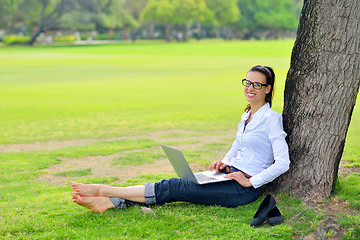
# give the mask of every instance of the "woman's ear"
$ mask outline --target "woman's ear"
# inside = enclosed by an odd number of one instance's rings
[[[270,85],[266,87],[266,94],[268,94],[271,90],[271,85]]]

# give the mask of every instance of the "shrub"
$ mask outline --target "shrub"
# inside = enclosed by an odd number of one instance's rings
[[[29,36],[10,35],[6,35],[3,40],[4,43],[9,45],[18,44],[25,44],[30,41],[31,37]]]
[[[68,36],[64,36],[56,37],[54,38],[54,42],[74,42],[76,39],[75,35],[72,35]]]
[[[86,39],[91,38],[93,37],[89,34],[84,35],[86,34],[82,35],[80,35],[81,40],[88,40]]]
[[[94,38],[97,40],[109,40],[109,34],[99,34]]]

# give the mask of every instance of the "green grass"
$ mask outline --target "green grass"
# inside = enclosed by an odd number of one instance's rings
[[[152,163],[156,160],[162,158],[164,158],[164,154],[159,150],[155,153],[149,152],[149,150],[141,150],[139,151],[126,153],[126,156],[118,158],[114,160],[114,164],[119,164],[123,166],[130,165],[139,165],[147,163]]]
[[[265,225],[258,228],[250,228],[249,223],[263,197],[248,205],[232,209],[219,207],[208,207],[185,203],[176,203],[153,207],[158,216],[142,213],[135,206],[121,211],[111,210],[103,214],[93,213],[71,202],[71,187],[55,186],[35,179],[51,166],[62,163],[62,159],[81,159],[91,156],[109,156],[122,153],[112,160],[115,167],[151,163],[166,158],[159,147],[160,141],[150,133],[163,132],[164,144],[192,146],[197,143],[199,147],[183,151],[189,162],[206,165],[231,145],[232,141],[225,133],[235,133],[237,124],[246,104],[244,99],[240,80],[253,65],[259,64],[273,66],[278,77],[273,109],[282,112],[284,82],[289,64],[293,41],[203,41],[201,42],[164,44],[155,42],[128,44],[89,46],[76,46],[0,47],[0,145],[83,139],[91,140],[88,144],[46,150],[0,153],[0,239],[92,239],[113,238],[130,239],[139,238],[162,239],[185,238],[198,239],[284,239],[301,238],[314,231],[320,224],[324,215],[285,193],[275,197],[286,220],[283,224],[272,227]],[[121,183],[116,182],[120,178],[105,176],[93,178],[88,176],[93,170],[85,166],[82,170],[66,169],[55,174],[88,183],[104,183],[116,186],[128,186],[175,177],[175,174],[144,174]],[[360,174],[354,173],[340,177],[332,196],[349,202],[352,209],[360,210]],[[349,130],[343,158],[348,166],[360,166],[360,110],[356,105]],[[350,215],[345,212],[340,215],[338,222],[345,230],[344,239],[358,239],[360,231],[360,214]],[[203,144],[199,139],[219,135],[218,139]]]
[[[349,201],[351,205],[360,211],[360,173],[351,173],[345,178],[340,178],[337,183],[334,193],[336,194],[336,196],[343,200]]]
[[[80,182],[86,184],[107,184],[109,185],[114,182],[118,180],[120,178],[114,177],[84,177],[80,178],[77,178],[71,179],[76,182]],[[68,182],[69,184],[71,183],[69,182]]]
[[[270,41],[256,42],[247,42],[175,44],[127,44],[106,46],[11,48],[0,48],[0,101],[2,105],[0,111],[0,144],[84,138],[96,138],[129,135],[151,131],[171,129],[194,129],[206,132],[233,128],[245,106],[243,98],[241,81],[250,67],[259,63],[273,66],[278,74],[278,80],[275,109],[281,112],[282,104],[282,91],[286,72],[289,66],[289,55],[293,42],[289,41],[274,42]]]

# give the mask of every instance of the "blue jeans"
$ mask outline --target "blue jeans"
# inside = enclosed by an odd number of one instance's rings
[[[235,207],[253,202],[260,196],[260,190],[252,187],[243,187],[235,181],[228,181],[203,185],[199,185],[189,180],[174,178],[162,181],[157,183],[145,183],[145,195],[146,205],[162,204],[179,201],[191,202],[191,203],[207,205],[212,205],[228,207]],[[137,203],[119,198],[110,198],[116,207],[121,208],[131,205],[138,204]]]
[[[149,183],[145,184],[146,189],[145,192],[146,203],[149,205],[154,204],[161,204],[178,201],[192,202],[193,203],[207,205],[214,205],[228,207],[235,207],[247,204],[256,200],[260,194],[260,190],[252,187],[247,188],[242,186],[235,181],[229,181],[207,184],[203,185],[199,185],[189,180],[174,178],[162,181],[154,184]],[[147,192],[147,189],[151,189],[154,185],[154,194],[151,192]]]

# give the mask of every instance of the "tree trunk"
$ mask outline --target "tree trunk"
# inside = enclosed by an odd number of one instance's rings
[[[172,40],[172,36],[171,31],[172,31],[171,27],[171,23],[169,20],[166,24],[166,30],[165,28],[166,34],[165,32],[166,36],[166,40],[167,42],[171,42]]]
[[[346,136],[359,88],[360,80],[360,43],[359,39],[360,33],[360,1],[348,0],[305,0],[300,19],[297,37],[292,53],[291,66],[288,72],[285,88],[284,107],[283,113],[284,123],[284,129],[288,135],[289,150],[291,161],[290,170],[271,184],[271,188],[277,192],[287,190],[291,193],[304,199],[318,199],[328,197],[332,190],[338,175],[339,164],[344,148]]]
[[[202,22],[197,22],[197,38],[199,41],[202,37],[202,36],[201,33],[202,35],[201,23]]]
[[[148,39],[154,39],[154,24],[155,23],[151,22],[148,27],[148,30],[147,35]]]
[[[111,40],[113,39],[113,30],[114,29],[110,28],[108,30],[108,39]]]
[[[28,45],[34,45],[38,36],[43,32],[44,32],[44,28],[42,27],[38,28],[37,29],[33,34],[29,42],[28,41]]]
[[[230,27],[226,27],[226,39],[228,40],[232,40],[232,29]]]
[[[131,30],[131,38],[132,42],[135,42],[136,41],[137,29],[136,30],[135,28]]]
[[[49,14],[45,15],[45,10],[47,7],[49,3],[49,1],[40,1],[42,5],[41,9],[40,18],[38,22],[38,31],[34,33],[31,39],[28,44],[31,45],[35,44],[36,39],[40,34],[40,33],[44,32],[44,28],[47,28],[52,25],[56,23],[57,20],[61,18],[62,15],[66,12],[65,7],[66,9],[70,9],[72,8],[74,3],[72,1],[60,0],[62,1],[58,2],[51,12]]]
[[[182,28],[181,32],[182,30],[182,36],[183,36],[182,40],[183,42],[187,42],[188,38],[187,27],[185,23],[184,26],[183,24],[181,28]]]
[[[123,40],[126,41],[127,39],[127,29],[128,28],[124,27],[123,32]]]

